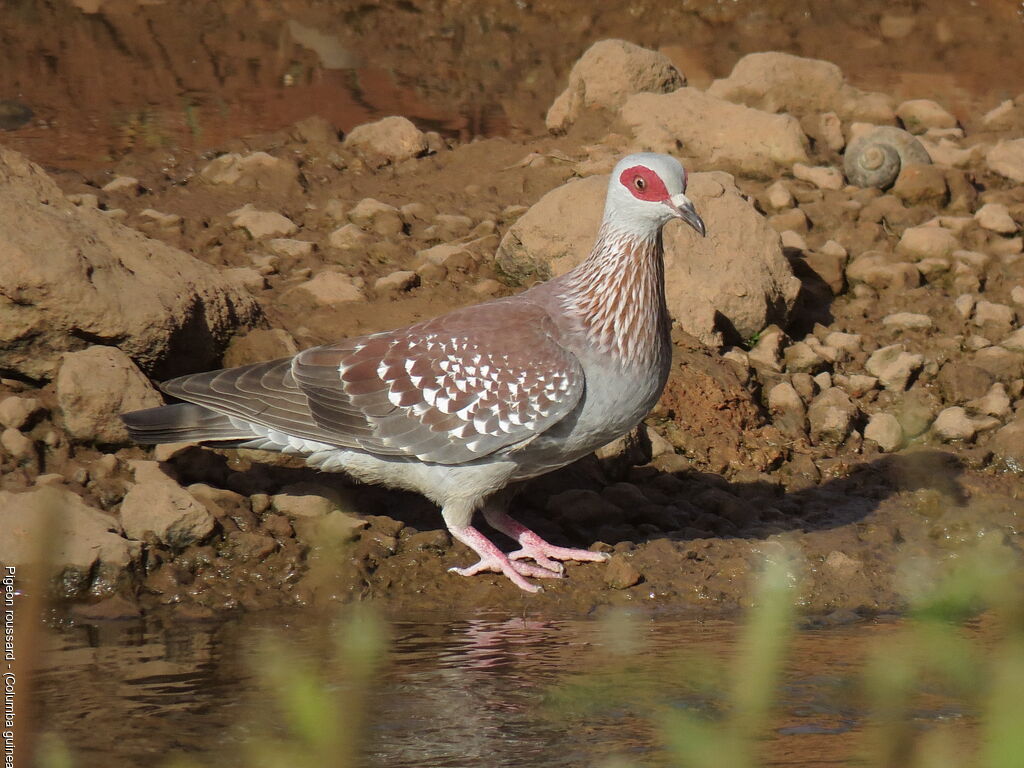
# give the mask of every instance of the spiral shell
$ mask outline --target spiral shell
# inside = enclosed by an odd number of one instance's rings
[[[903,165],[915,163],[920,164],[931,164],[931,159],[923,145],[910,133],[894,127],[882,126],[874,129],[856,139],[847,147],[844,157],[844,172],[849,182],[857,186],[885,189],[893,185]]]

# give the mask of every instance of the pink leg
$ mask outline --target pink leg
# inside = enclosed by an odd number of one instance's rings
[[[502,510],[494,507],[485,507],[483,513],[486,520],[491,526],[519,542],[521,549],[508,554],[508,558],[513,561],[525,558],[533,559],[540,567],[559,574],[565,570],[559,560],[602,562],[610,559],[608,554],[588,550],[559,547],[548,543],[538,535],[515,520]]]
[[[524,563],[514,562],[474,527],[470,525],[463,527],[449,526],[449,532],[458,540],[470,548],[480,556],[480,560],[475,564],[466,568],[450,568],[449,571],[464,576],[470,576],[487,571],[502,573],[521,589],[527,592],[534,593],[542,591],[542,588],[527,581],[524,576],[539,578],[560,578],[560,573],[534,565]]]

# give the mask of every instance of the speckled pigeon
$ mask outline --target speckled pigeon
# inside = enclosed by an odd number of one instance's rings
[[[289,358],[181,377],[164,383],[163,390],[184,402],[122,415],[132,437],[140,443],[195,441],[218,446],[255,448],[302,455],[311,466],[347,474],[360,481],[416,491],[438,504],[450,534],[480,555],[477,564],[450,570],[466,576],[489,570],[502,573],[526,592],[540,590],[526,578],[558,578],[564,573],[560,560],[599,561],[608,557],[600,552],[554,546],[508,516],[506,486],[565,466],[635,427],[661,395],[670,366],[669,320],[665,306],[662,226],[677,217],[704,235],[704,223],[685,194],[687,175],[680,163],[668,155],[641,153],[622,158],[611,174],[602,224],[591,255],[570,272],[518,294],[463,308],[418,324],[307,349]],[[506,555],[474,527],[471,519],[479,508],[490,525],[517,541],[520,548]]]

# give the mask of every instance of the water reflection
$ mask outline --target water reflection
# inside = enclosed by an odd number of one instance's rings
[[[708,703],[672,677],[680,649],[724,660],[732,653],[736,629],[731,621],[635,616],[627,643],[599,620],[488,616],[451,620],[405,616],[393,621],[390,661],[366,705],[371,711],[372,733],[367,741],[370,763],[381,766],[532,766],[593,765],[611,754],[628,754],[642,764],[660,764],[658,737],[648,716],[659,706],[705,707]],[[267,718],[267,700],[261,698],[258,659],[265,640],[280,635],[297,658],[313,662],[326,658],[332,648],[331,625],[304,614],[248,616],[227,624],[160,623],[64,627],[54,633],[39,684],[47,729],[62,735],[82,765],[130,766],[147,757],[189,753],[203,764],[243,765],[244,745],[254,735],[279,726]],[[859,666],[866,644],[894,630],[894,623],[878,622],[803,632],[798,636],[785,685],[785,701],[774,740],[768,745],[772,765],[812,764],[849,758],[862,723],[846,680]],[[551,689],[600,667],[622,674],[623,689],[587,713],[551,707]],[[918,714],[922,722],[935,724],[960,715],[938,698]]]

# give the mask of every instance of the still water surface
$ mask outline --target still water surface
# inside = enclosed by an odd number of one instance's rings
[[[716,708],[716,699],[685,684],[678,663],[682,652],[707,658],[706,670],[732,657],[739,627],[732,621],[635,614],[624,626],[593,618],[557,619],[486,616],[457,620],[426,617],[391,617],[388,660],[362,703],[352,701],[344,680],[327,672],[325,679],[340,700],[369,711],[367,763],[377,766],[599,766],[617,754],[644,765],[667,765],[653,718],[659,707]],[[246,744],[256,737],[283,735],[283,728],[262,688],[261,653],[268,639],[279,638],[298,663],[320,664],[330,653],[335,621],[319,620],[307,613],[267,613],[221,624],[181,622],[66,626],[55,631],[38,682],[46,729],[61,736],[81,766],[163,765],[174,755],[189,755],[196,765],[245,765]],[[862,743],[863,716],[849,687],[868,647],[898,631],[899,622],[880,620],[799,632],[786,674],[781,712],[765,751],[769,765],[812,766],[845,763]],[[943,699],[925,699],[914,717],[920,728],[970,728],[971,718]],[[595,672],[607,684],[577,698],[557,696]]]

